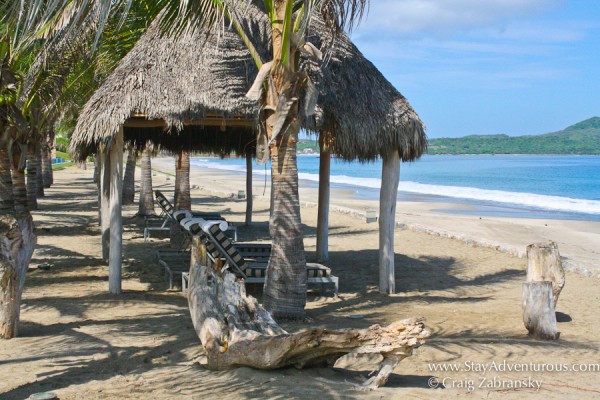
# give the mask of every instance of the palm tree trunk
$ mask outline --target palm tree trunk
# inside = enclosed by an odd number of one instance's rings
[[[28,145],[27,162],[27,201],[28,209],[31,211],[38,209],[37,198],[37,155],[34,142],[30,141]]]
[[[135,172],[137,157],[132,145],[128,151],[128,153],[123,184],[123,205],[128,205],[134,203],[135,190]]]
[[[47,163],[49,182],[51,186],[54,182],[53,178],[52,161],[52,151],[55,147],[55,133],[53,129],[52,129],[49,134],[47,139],[46,148],[48,153],[47,162]]]
[[[156,214],[154,207],[154,200],[152,184],[151,154],[149,149],[145,149],[142,154],[141,169],[141,182],[139,201],[139,206],[138,215],[143,216],[155,216]]]
[[[25,175],[23,170],[15,169],[11,169],[11,175],[13,187],[13,196],[14,200],[15,210],[18,215],[29,212],[28,206],[27,193]]]
[[[42,165],[41,166],[42,171],[43,187],[46,188],[50,188],[53,182],[51,159],[51,155],[49,146],[46,138],[42,144],[41,149],[42,153],[41,154]]]
[[[13,192],[13,186],[11,174],[11,166],[9,160],[9,155],[7,145],[6,143],[2,143],[0,137],[0,214],[5,214],[9,212],[13,212],[15,210],[15,206]]]
[[[25,213],[16,219],[13,213],[0,214],[0,239],[2,243],[0,247],[0,338],[9,339],[17,336],[20,313],[21,298],[25,281],[25,274],[36,244],[36,237],[33,231],[33,223],[30,213]]]
[[[272,194],[273,202],[269,228],[272,241],[272,250],[267,269],[263,300],[265,308],[276,318],[286,318],[297,319],[305,316],[307,281],[306,262],[300,212],[296,147],[300,126],[298,102],[294,102],[277,137],[273,138],[273,131],[278,116],[276,111],[281,97],[287,99],[300,98],[304,79],[297,71],[299,57],[295,50],[290,51],[288,67],[282,63],[282,33],[285,28],[282,23],[285,19],[286,1],[276,1],[275,6],[277,17],[272,30],[273,56],[273,65],[271,71],[271,81],[273,86],[267,90],[265,114],[266,119],[267,135],[271,142]]]
[[[22,170],[14,169],[11,177],[11,166],[9,160],[9,150],[5,143],[0,143],[0,243],[3,243],[0,247],[0,338],[7,339],[17,336],[20,312],[21,297],[25,280],[25,274],[35,246],[36,238],[33,232],[33,221],[26,207],[25,177]],[[15,192],[18,196],[21,204],[15,204],[14,198]],[[13,175],[16,179],[17,186],[13,186]]]
[[[44,186],[43,174],[42,163],[42,151],[39,142],[36,146],[36,157],[37,167],[36,165],[37,188],[36,197],[41,198],[45,197]]]
[[[175,210],[191,210],[190,177],[190,162],[189,151],[185,150],[180,150],[176,155],[176,173],[175,182],[174,205]],[[171,225],[170,240],[171,247],[178,248],[180,247],[185,239],[185,236],[178,224],[172,223]]]

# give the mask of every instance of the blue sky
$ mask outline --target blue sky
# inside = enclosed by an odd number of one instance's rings
[[[600,115],[600,0],[371,0],[370,12],[351,36],[359,48],[408,99],[424,121],[429,137],[453,137],[471,134],[490,134],[503,133],[511,135],[537,134],[560,130],[581,120]]]

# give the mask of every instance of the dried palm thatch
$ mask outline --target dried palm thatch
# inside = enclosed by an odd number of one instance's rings
[[[162,36],[156,22],[125,58],[82,110],[70,145],[74,155],[83,158],[99,146],[110,145],[119,128],[125,123],[125,141],[135,141],[139,146],[149,140],[165,149],[175,151],[180,148],[223,154],[243,154],[253,150],[255,120],[258,113],[257,105],[246,98],[245,94],[255,78],[257,70],[241,39],[228,29],[212,35],[190,30],[176,39]],[[427,142],[423,124],[408,102],[359,51],[345,34],[332,38],[323,23],[314,19],[307,39],[319,48],[329,49],[327,60],[322,66],[305,59],[305,66],[320,91],[316,114],[303,120],[303,128],[312,133],[327,133],[333,138],[332,151],[346,160],[372,161],[396,147],[404,161],[413,161],[426,150]],[[248,7],[244,26],[251,31],[255,47],[265,60],[269,59],[270,49],[268,22],[264,13],[258,8]],[[163,126],[145,127],[139,122],[138,128],[127,127],[137,113],[147,119],[165,121]],[[226,122],[212,126],[202,123],[211,115]]]
[[[166,150],[176,151],[183,147],[189,150],[223,152],[242,151],[248,142],[254,140],[254,124],[256,113],[256,104],[244,96],[256,71],[255,65],[235,34],[227,30],[218,37],[188,30],[175,40],[162,36],[158,23],[154,23],[85,105],[80,114],[71,142],[71,151],[76,158],[82,159],[102,146],[110,147],[117,132],[124,125],[125,140],[141,148],[149,141]],[[228,124],[243,125],[246,129],[235,128],[233,135],[223,134],[229,130]],[[161,121],[157,124],[140,127],[145,120]]]

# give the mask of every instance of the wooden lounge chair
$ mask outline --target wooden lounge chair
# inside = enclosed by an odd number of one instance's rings
[[[207,253],[215,265],[219,265],[223,269],[229,269],[240,278],[244,279],[246,283],[256,283],[263,284],[265,280],[267,265],[270,256],[271,244],[233,243],[229,238],[220,228],[219,224],[199,218],[188,218],[181,221],[182,226],[193,235],[199,235],[206,247]],[[339,278],[331,274],[331,269],[321,264],[315,263],[307,263],[307,282],[309,286],[333,286],[335,295],[337,297]],[[187,279],[187,274],[183,274],[181,280]],[[187,287],[187,281],[182,285]]]

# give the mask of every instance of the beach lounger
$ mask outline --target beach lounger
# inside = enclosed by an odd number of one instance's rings
[[[164,195],[160,190],[155,190],[155,195],[157,203],[164,214],[172,221],[178,224],[183,217],[188,215],[183,213],[190,213],[192,217],[198,217],[207,220],[221,220],[226,221],[225,218],[218,213],[208,212],[196,212],[180,210],[182,211],[175,210],[172,204]],[[230,223],[228,223],[228,227],[227,229],[228,235],[231,235],[234,241],[237,241],[237,227]],[[181,217],[176,217],[176,214]]]
[[[176,277],[188,272],[190,267],[190,262],[191,256],[189,251],[183,251],[164,249],[155,251],[159,265],[163,268],[169,283],[169,289],[174,288],[174,281]],[[187,288],[187,281],[184,281],[182,276],[182,290],[185,292]]]
[[[145,217],[144,237],[144,241],[147,242],[150,238],[153,232],[158,232],[164,234],[168,234],[170,231],[170,226],[169,222],[170,220],[167,215],[163,213],[162,217]]]
[[[222,265],[224,269],[228,268],[240,278],[244,279],[246,283],[253,283],[264,284],[267,266],[270,255],[271,244],[233,243],[227,235],[223,232],[219,223],[198,218],[187,218],[180,221],[181,225],[193,235],[199,235],[206,247],[207,253],[215,265]],[[331,274],[331,269],[321,264],[315,263],[307,263],[307,282],[310,287],[318,286],[322,288],[328,286],[333,286],[334,293],[337,297],[339,278]],[[188,276],[182,276],[183,280]],[[187,281],[183,284],[187,287]]]

